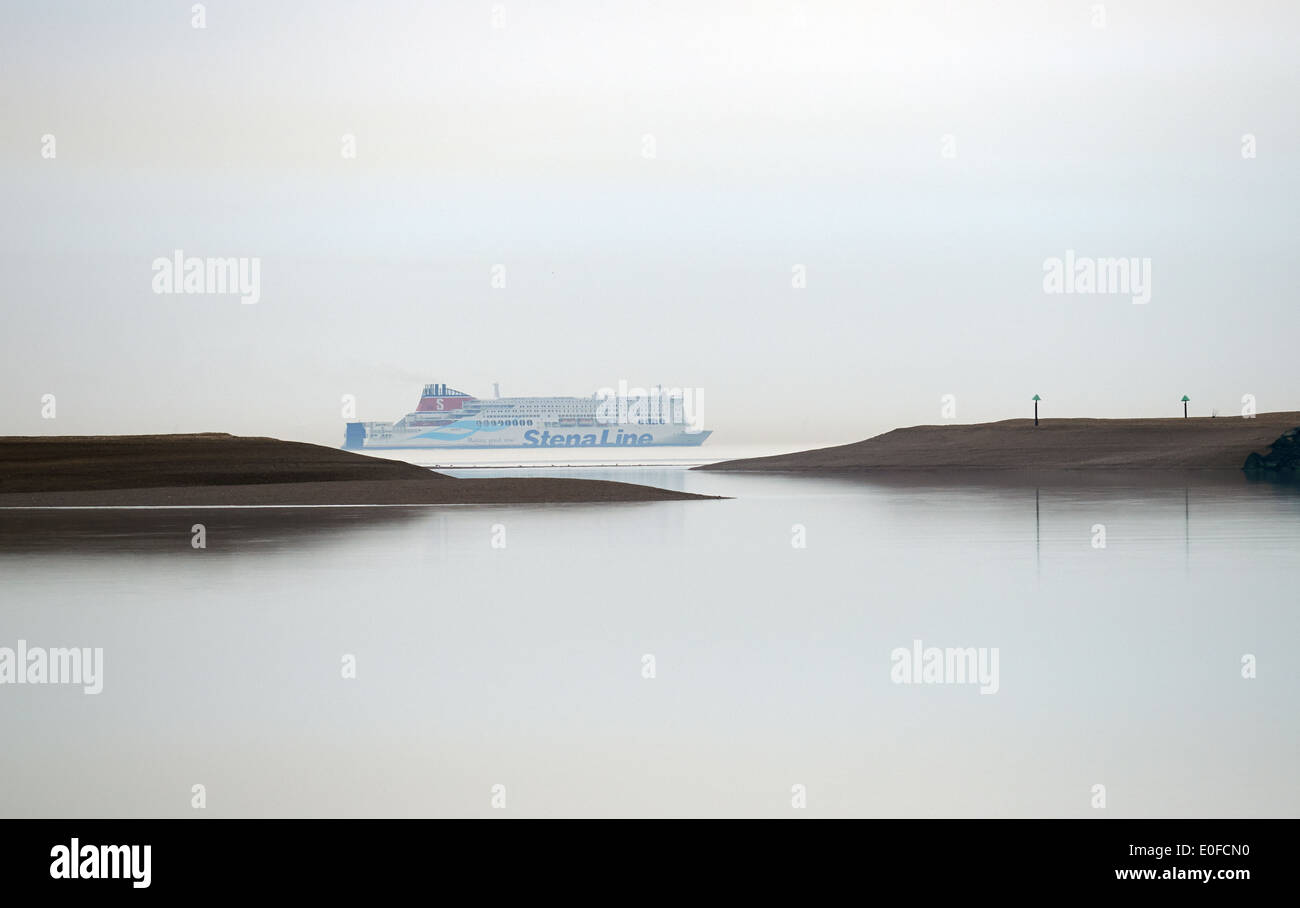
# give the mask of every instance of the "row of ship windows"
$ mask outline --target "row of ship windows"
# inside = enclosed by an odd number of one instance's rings
[[[473,422],[477,426],[531,426],[535,423],[531,419],[497,420],[492,420],[477,420]],[[668,422],[663,419],[644,419],[629,421],[633,424],[640,425],[664,425]]]
[[[475,420],[475,426],[533,426],[533,420],[529,419],[498,420]],[[636,425],[662,425],[666,424],[666,420],[662,419],[645,419],[632,421]]]

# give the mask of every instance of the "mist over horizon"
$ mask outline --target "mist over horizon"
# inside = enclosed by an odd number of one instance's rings
[[[6,274],[2,434],[119,434],[218,431],[340,445],[342,395],[355,395],[359,418],[393,420],[414,409],[422,384],[439,381],[478,396],[585,395],[618,384],[702,388],[708,444],[819,445],[854,441],[902,426],[944,422],[943,395],[954,395],[957,423],[1028,417],[1037,392],[1044,417],[1179,417],[1184,393],[1194,415],[1236,416],[1249,393],[1260,412],[1300,409],[1300,386],[1284,339],[1300,336],[1293,270],[1300,138],[1292,93],[1300,78],[1300,8],[1284,3],[1110,3],[1098,28],[1087,3],[674,3],[613,9],[592,3],[427,8],[414,3],[207,4],[205,28],[193,28],[189,3],[0,5],[0,265]],[[154,293],[152,262],[173,255],[260,259],[260,296]],[[1044,261],[1065,255],[1150,260],[1150,302],[1134,305],[1128,293],[1045,293]],[[57,419],[41,418],[44,394],[56,395]]]

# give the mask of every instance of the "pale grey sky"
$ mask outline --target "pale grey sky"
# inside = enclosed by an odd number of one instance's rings
[[[200,30],[187,3],[5,2],[0,7],[0,255],[4,278],[2,434],[64,434],[219,430],[341,444],[340,396],[356,394],[361,417],[395,419],[413,407],[422,382],[441,381],[475,394],[587,394],[620,381],[703,388],[711,443],[831,443],[941,418],[941,396],[955,394],[959,422],[1027,415],[1035,392],[1051,416],[1177,415],[1184,392],[1197,413],[1236,413],[1249,393],[1263,410],[1300,409],[1295,353],[1300,321],[1293,279],[1300,185],[1300,7],[1288,2],[1106,2],[1103,28],[1089,2],[604,3],[210,2]],[[178,249],[197,256],[261,258],[261,302],[245,307],[236,296],[153,294],[151,262]],[[1045,295],[1042,262],[1070,249],[1080,256],[1151,259],[1151,302],[1133,306],[1128,295]],[[57,395],[57,419],[40,418],[45,393]],[[344,134],[356,136],[356,159],[340,154]],[[1243,135],[1254,135],[1257,157],[1242,157]],[[806,288],[791,286],[794,266],[806,267]],[[506,288],[491,285],[495,264],[505,265]]]

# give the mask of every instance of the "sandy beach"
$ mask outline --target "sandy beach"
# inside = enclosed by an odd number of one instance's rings
[[[764,471],[880,471],[885,472],[1003,470],[1198,470],[1239,471],[1251,452],[1264,453],[1281,434],[1300,425],[1300,412],[1259,413],[1256,418],[1224,417],[1145,419],[1042,419],[1037,427],[1031,418],[978,424],[930,425],[901,428],[860,442],[784,455],[726,461],[694,468],[704,470]]]
[[[700,499],[708,497],[627,483],[559,478],[457,479],[414,465],[309,444],[266,438],[209,433],[185,435],[116,436],[0,437],[0,507],[459,504],[626,502]]]

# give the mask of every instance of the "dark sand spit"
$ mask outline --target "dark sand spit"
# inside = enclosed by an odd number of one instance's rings
[[[1239,417],[1142,419],[1043,419],[1036,428],[1031,418],[979,424],[918,426],[898,429],[860,442],[791,454],[726,461],[694,468],[706,470],[778,472],[937,471],[948,472],[1010,470],[1032,471],[1095,470],[1172,471],[1240,471],[1251,452],[1264,453],[1285,432],[1300,426],[1300,412],[1261,413],[1251,420]]]
[[[32,506],[140,506],[459,504],[627,502],[703,499],[710,497],[619,482],[554,478],[457,479],[413,465],[315,445],[266,438],[209,433],[183,435],[115,436],[0,437],[0,507]]]

